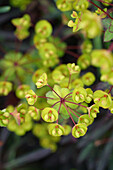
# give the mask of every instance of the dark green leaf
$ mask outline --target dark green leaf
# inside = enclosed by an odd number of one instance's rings
[[[113,39],[113,33],[109,32],[109,28],[108,28],[105,33],[104,36],[104,42],[107,42]]]
[[[9,11],[11,8],[10,6],[3,6],[5,7],[0,7],[0,13],[4,13]]]

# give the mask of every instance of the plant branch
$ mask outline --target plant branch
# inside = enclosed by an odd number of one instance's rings
[[[66,53],[78,59],[79,57],[79,55],[74,53],[74,52],[67,50],[66,50],[65,54]]]
[[[74,120],[71,115],[68,109],[65,104],[64,102],[63,104],[67,111],[70,117],[74,124],[75,125],[76,125]]]
[[[46,85],[58,96],[61,100],[61,98],[57,92],[48,84]]]
[[[88,0],[91,4],[95,6],[105,13],[107,16],[113,20],[113,18],[106,12],[100,7],[94,3],[90,0]]]
[[[80,117],[76,115],[73,110],[69,107],[67,108],[78,118]]]
[[[65,102],[66,102],[78,105],[79,106],[83,107],[87,109],[89,108],[87,107],[77,103],[72,102],[65,100]]]

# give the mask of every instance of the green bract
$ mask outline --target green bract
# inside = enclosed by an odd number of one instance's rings
[[[57,0],[56,4],[58,9],[62,11],[67,11],[72,10],[72,5],[70,1],[68,0],[63,1],[65,0]]]
[[[43,119],[44,120],[47,122],[53,122],[57,120],[58,118],[58,113],[55,109],[48,107],[46,108],[42,111],[41,116]]]
[[[31,117],[35,120],[40,120],[39,108],[38,110],[37,108],[33,106],[29,106],[28,109],[27,113],[30,114]]]
[[[95,80],[95,75],[93,73],[89,72],[87,73],[82,76],[82,80],[84,84],[84,85],[89,86],[93,84]]]
[[[36,83],[37,88],[40,88],[46,85],[47,85],[47,74],[45,73],[43,73],[41,77],[40,75],[40,77]]]
[[[27,14],[26,14],[21,18],[17,18],[12,20],[12,24],[17,27],[16,28],[15,35],[16,35],[18,39],[22,40],[28,37],[29,35],[29,31],[28,30],[31,25],[31,20],[29,15]]]
[[[0,110],[0,126],[3,126],[4,127],[8,125],[10,117],[10,114],[7,108],[6,109]]]
[[[90,115],[87,114],[83,114],[85,115],[80,116],[78,122],[79,123],[86,124],[84,125],[88,126],[93,123],[94,119],[88,116]]]
[[[96,118],[97,117],[97,113],[99,113],[99,106],[95,104],[93,105],[89,108],[89,116],[92,118]]]
[[[85,135],[87,131],[87,126],[84,124],[80,123],[76,125],[75,125],[72,130],[72,135],[76,138],[78,138]]]
[[[101,107],[105,108],[109,108],[112,102],[111,97],[110,95],[103,91],[99,90],[98,90],[94,92],[94,100],[95,104],[99,105]]]
[[[0,95],[2,95],[7,96],[12,89],[12,83],[5,81],[1,81],[0,84]]]
[[[91,62],[91,59],[90,54],[83,54],[78,58],[77,63],[80,67],[81,69],[85,69],[90,66]]]
[[[26,92],[26,96],[25,96],[27,100],[29,105],[33,105],[37,100],[37,96],[34,92],[33,90],[30,90]]]
[[[46,39],[42,37],[41,39],[40,36],[36,34],[34,37],[33,42],[34,40],[34,44],[37,49],[40,49],[40,47],[44,47],[43,46],[46,42],[47,40]]]
[[[30,90],[30,86],[28,85],[23,84],[23,85],[18,86],[18,88],[16,90],[16,96],[21,99],[25,97],[27,91]]]
[[[73,101],[77,103],[83,102],[85,99],[87,94],[85,89],[82,87],[77,87],[79,88],[75,88],[72,95]]]
[[[82,11],[88,8],[89,4],[88,0],[78,0],[80,1],[76,0],[75,0],[73,4],[73,8],[77,11]]]
[[[76,63],[71,64],[70,62],[68,65],[67,63],[67,67],[70,73],[71,74],[80,73],[80,67],[76,65],[74,64]]]
[[[86,102],[89,103],[92,101],[93,97],[93,91],[89,88],[86,89],[87,95],[85,99]]]
[[[55,136],[62,136],[64,134],[65,130],[66,129],[62,128],[64,127],[56,123],[48,125],[48,130],[50,135]]]
[[[35,31],[38,36],[44,38],[45,38],[49,37],[52,33],[52,27],[50,23],[48,21],[44,20],[40,20],[40,21],[36,23],[35,27]]]
[[[55,57],[57,54],[56,55],[57,51],[57,50],[55,46],[51,43],[46,43],[40,48],[39,53],[42,59],[47,59],[53,57]]]

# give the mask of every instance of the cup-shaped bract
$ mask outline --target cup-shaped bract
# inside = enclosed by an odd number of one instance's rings
[[[83,102],[85,99],[87,94],[86,90],[82,87],[77,87],[79,88],[75,88],[72,94],[73,101],[77,103]]]
[[[78,122],[78,123],[82,123],[86,125],[87,126],[91,125],[93,123],[94,119],[88,116],[90,115],[86,114],[83,114],[85,115],[80,116]]]
[[[47,107],[43,109],[41,115],[42,119],[47,122],[53,122],[57,120],[58,118],[58,113],[55,109],[48,107]]]
[[[34,37],[33,41],[36,48],[39,49],[47,42],[46,38],[41,37],[43,38],[41,38],[36,34]]]
[[[76,138],[78,138],[85,135],[87,131],[87,126],[85,124],[79,123],[80,124],[76,124],[73,128],[72,131],[72,135]]]
[[[77,11],[82,11],[86,10],[89,6],[89,4],[88,0],[78,0],[80,1],[76,0],[75,0],[73,4],[73,8]]]
[[[39,108],[38,110],[37,108],[33,106],[29,106],[28,109],[27,113],[35,120],[37,121],[40,120]]]
[[[93,46],[90,40],[88,39],[86,39],[81,46],[82,52],[86,54],[89,54],[92,50]]]
[[[80,28],[83,29],[83,30],[88,38],[92,38],[91,39],[96,37],[96,36],[100,35],[102,31],[101,18],[102,17],[100,17],[95,13],[90,12],[92,11],[86,10],[85,9],[83,16],[82,14],[82,18],[80,24]],[[96,28],[95,26],[96,24]]]
[[[12,83],[7,81],[0,81],[0,95],[2,95],[7,96],[12,89]]]
[[[95,80],[95,75],[93,73],[89,72],[85,74],[81,77],[81,78],[84,84],[84,85],[89,86],[93,84]]]
[[[62,72],[56,69],[52,72],[52,77],[54,81],[55,82],[59,84],[65,77],[62,73]]]
[[[44,69],[39,69],[35,71],[32,77],[32,80],[35,84],[37,82],[41,75],[47,71],[49,70],[47,69],[46,69],[42,68]]]
[[[30,91],[30,86],[25,84],[18,86],[18,88],[16,90],[16,96],[21,99],[24,98],[25,98],[26,93],[29,89]]]
[[[58,9],[64,12],[64,11],[68,11],[72,10],[72,3],[67,0],[63,1],[65,0],[57,0],[56,3]]]
[[[80,73],[80,68],[77,64],[76,66],[75,63],[70,64],[72,63],[68,63],[67,66],[68,69],[70,74]]]
[[[10,117],[10,114],[7,108],[6,109],[0,110],[0,126],[6,127],[8,125]]]
[[[43,73],[39,78],[37,82],[36,83],[37,88],[40,88],[46,85],[47,85],[47,74],[45,73]]]
[[[26,96],[25,96],[27,100],[29,105],[33,105],[37,100],[37,96],[33,90],[30,90],[26,92]]]
[[[89,116],[92,118],[96,118],[97,117],[97,113],[99,113],[99,106],[95,104],[89,107]]]
[[[53,58],[57,57],[57,50],[55,46],[51,43],[45,43],[41,48],[40,46],[39,53],[40,57],[45,60],[48,59],[50,59],[52,57]]]
[[[98,90],[94,92],[94,98],[93,96],[94,102],[94,103],[101,107],[105,109],[110,107],[110,106],[112,102],[110,94],[107,93],[101,90]]]
[[[87,95],[85,99],[85,102],[90,103],[92,101],[93,97],[93,91],[89,88],[86,89]]]
[[[48,130],[50,135],[55,136],[59,136],[64,135],[65,130],[64,127],[56,123],[55,123],[48,125]]]
[[[12,24],[16,26],[16,28],[15,35],[16,35],[18,39],[22,40],[28,37],[30,33],[29,32],[28,30],[31,25],[31,20],[29,15],[27,14],[26,14],[21,18],[17,18],[12,20]]]
[[[77,63],[80,67],[81,69],[85,69],[90,66],[91,62],[91,59],[90,54],[83,54],[78,58]]]
[[[47,37],[51,36],[52,32],[52,25],[46,20],[41,20],[37,22],[35,26],[35,31],[38,36],[43,38],[47,38]]]

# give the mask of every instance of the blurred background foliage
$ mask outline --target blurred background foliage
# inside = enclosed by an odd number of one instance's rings
[[[5,128],[0,128],[0,170],[36,170],[77,170],[113,170],[113,117],[108,110],[104,110],[102,109],[99,115],[96,119],[94,123],[89,127],[87,134],[79,139],[74,139],[71,134],[67,136],[62,137],[58,145],[58,149],[54,152],[50,151],[52,150],[42,148],[38,139],[29,131],[25,136],[21,137],[14,134],[10,132]],[[65,16],[56,8],[55,0],[41,0],[43,1],[35,0],[0,0],[0,58],[3,59],[4,54],[9,51],[14,50],[18,50],[24,54],[27,52],[32,45],[33,30],[34,29],[30,28],[30,36],[22,42],[22,43],[15,38],[14,33],[15,27],[11,24],[11,20],[18,17],[22,17],[26,13],[31,16],[31,20],[33,25],[40,19],[46,19],[51,22],[53,28],[53,34],[58,36],[65,40],[66,43],[70,45],[75,45],[79,46],[82,42],[82,35],[77,34],[65,39],[65,37],[72,34],[71,29],[70,29],[62,23],[62,17],[69,17],[70,19],[70,12],[65,12]],[[2,109],[8,105],[12,103],[15,107],[20,100],[15,96],[14,92],[12,92],[6,97],[0,97],[0,108]],[[97,78],[96,82],[93,86],[96,90],[100,88],[104,90],[110,86],[106,83],[99,82],[99,71],[93,67],[89,67],[88,70],[94,73]],[[103,43],[99,36],[92,41],[95,48],[100,48],[108,47],[110,43]],[[61,63],[76,62],[76,59],[70,55],[65,54],[63,58],[61,58]],[[73,51],[80,55],[80,50],[73,50]],[[28,75],[25,81],[28,82],[30,77]],[[5,8],[1,7],[8,6]],[[29,85],[33,86],[32,83]]]

